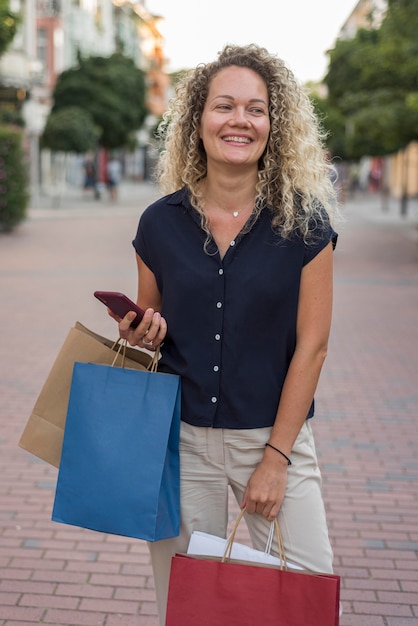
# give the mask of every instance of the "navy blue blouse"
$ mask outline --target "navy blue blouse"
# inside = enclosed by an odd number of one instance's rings
[[[164,342],[159,371],[178,374],[182,381],[182,419],[192,425],[236,429],[267,427],[274,423],[282,388],[296,345],[296,324],[301,270],[332,240],[335,246],[337,236],[329,223],[315,226],[315,238],[307,245],[299,235],[285,240],[271,227],[271,213],[265,208],[250,230],[234,239],[222,260],[214,244],[205,252],[206,233],[201,229],[199,215],[190,204],[186,188],[156,201],[142,213],[133,244],[137,253],[154,274],[162,297],[162,314],[167,320],[168,332]],[[313,416],[313,402],[308,417]]]

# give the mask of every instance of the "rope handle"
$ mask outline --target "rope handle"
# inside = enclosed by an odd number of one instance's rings
[[[280,562],[280,568],[286,570],[287,570],[287,563],[283,541],[279,525],[276,517],[270,526],[269,534],[264,552],[266,555],[270,555],[274,536],[276,536],[278,545],[278,550]],[[224,554],[222,558],[222,562],[225,562],[231,559],[231,556],[233,545],[238,527],[245,513],[246,509],[244,507],[240,512],[235,522],[231,533],[227,540],[227,542]]]
[[[122,356],[122,362],[120,367],[124,368],[125,367],[127,340],[120,337],[113,343],[112,348],[115,352],[115,356],[112,362],[111,367],[115,367],[119,357]],[[158,368],[158,362],[160,354],[160,346],[158,346],[155,351],[150,362],[147,367],[147,370],[153,373],[156,373]]]
[[[123,368],[125,367],[126,349],[127,345],[127,341],[125,340],[121,341],[121,340],[120,336],[114,343],[112,346],[112,350],[115,350],[115,355],[113,360],[111,364],[111,367],[115,367],[118,358],[121,354],[122,352],[122,362],[121,367]],[[118,349],[116,350],[117,345]]]
[[[158,369],[158,362],[160,355],[160,346],[159,344],[153,354],[152,359],[147,367],[147,370],[153,373],[156,373]]]

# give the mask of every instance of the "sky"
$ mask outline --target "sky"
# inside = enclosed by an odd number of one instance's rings
[[[328,61],[325,52],[332,48],[341,27],[359,1],[356,0],[146,0],[146,7],[151,13],[165,18],[159,27],[165,41],[165,54],[168,59],[168,72],[193,67],[199,63],[212,61],[226,43],[242,44],[257,43],[282,58],[300,82],[321,80],[326,73]]]

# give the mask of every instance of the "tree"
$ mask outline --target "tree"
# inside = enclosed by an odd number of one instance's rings
[[[322,98],[316,95],[311,94],[310,98],[314,106],[315,112],[320,120],[322,125],[328,134],[326,142],[331,155],[335,155],[344,160],[350,158],[346,150],[346,121],[344,116],[340,109],[332,105],[327,98]]]
[[[96,148],[100,132],[89,113],[79,107],[72,106],[68,106],[53,112],[49,116],[41,138],[41,145],[54,151],[59,152],[72,152],[80,154]]]
[[[128,145],[131,139],[132,133],[140,128],[146,116],[145,95],[146,90],[144,73],[136,67],[133,61],[118,52],[109,57],[102,57],[96,56],[85,58],[79,57],[78,67],[64,71],[58,78],[53,95],[54,104],[50,115],[55,115],[62,109],[75,106],[82,109],[89,114],[95,125],[99,130],[99,144],[105,148],[112,149]]]
[[[387,15],[378,30],[359,30],[353,39],[337,41],[335,48],[330,52],[330,64],[325,80],[328,87],[330,105],[338,108],[347,119],[352,138],[349,142],[348,147],[360,144],[366,146],[369,134],[374,150],[373,154],[391,153],[403,148],[412,140],[418,139],[417,111],[418,89],[418,39],[416,35],[418,24],[418,0],[392,0],[389,4]],[[369,125],[365,123],[366,118],[374,123]]]
[[[403,150],[412,141],[418,139],[418,39],[416,35],[418,27],[418,0],[389,0],[387,13],[379,29],[372,30],[360,29],[353,39],[337,41],[335,48],[330,52],[330,65],[325,79],[329,94],[329,105],[339,110],[346,119],[345,153],[356,159],[364,155],[379,156]],[[406,195],[401,203],[401,211],[405,212]]]
[[[26,211],[29,200],[28,183],[28,173],[24,159],[23,140],[22,133],[17,130],[4,127],[0,127],[0,231],[9,232],[13,230],[26,216]]]
[[[23,139],[22,135],[18,130],[4,126],[0,126],[0,231],[11,232],[25,217],[29,200],[27,168],[24,160]],[[0,56],[3,55],[14,38],[20,22],[20,16],[10,10],[9,0],[0,0]],[[11,120],[14,114],[9,113]],[[2,114],[2,121],[6,118]]]
[[[10,10],[9,0],[0,0],[0,56],[5,52],[10,44],[13,40],[17,31],[18,26],[20,22],[20,16]]]

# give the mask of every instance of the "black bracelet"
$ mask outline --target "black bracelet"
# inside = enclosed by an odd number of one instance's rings
[[[293,464],[292,463],[289,457],[284,453],[276,447],[271,444],[267,442],[265,445],[266,447],[270,447],[281,455],[286,459],[289,466]]]

